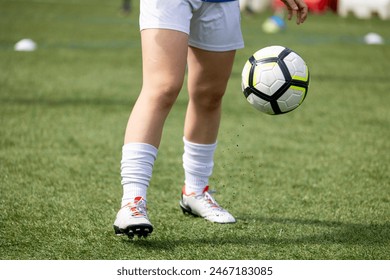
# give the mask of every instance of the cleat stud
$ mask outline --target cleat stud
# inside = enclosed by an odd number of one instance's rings
[[[128,235],[129,239],[133,239],[134,238],[134,234],[132,230],[128,230],[130,231],[126,234]]]

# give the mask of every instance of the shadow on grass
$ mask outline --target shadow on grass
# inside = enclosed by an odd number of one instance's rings
[[[57,98],[26,98],[22,97],[0,98],[0,103],[3,104],[13,105],[28,106],[56,107],[77,106],[118,106],[127,107],[134,104],[137,96],[129,96],[129,98],[124,98],[102,97],[91,98],[87,97],[79,97]],[[188,103],[186,102],[188,101],[179,99],[175,102],[184,106]]]
[[[346,223],[331,221],[296,219],[262,218],[256,218],[250,217],[246,219],[240,219],[238,223],[234,225],[231,231],[222,234],[220,239],[216,240],[215,235],[205,236],[194,238],[183,237],[183,239],[174,239],[170,238],[162,239],[154,239],[154,238],[130,241],[133,245],[147,249],[156,250],[165,250],[169,251],[181,246],[196,245],[200,244],[214,246],[224,245],[228,244],[245,246],[262,245],[328,245],[330,244],[371,246],[376,245],[390,246],[390,223],[378,224],[364,224]],[[304,226],[307,234],[301,231],[293,237],[290,236],[286,237],[282,234],[278,235],[268,236],[260,231],[254,230],[252,226],[247,226],[251,228],[246,231],[246,224],[254,222],[263,225],[274,225],[286,226],[291,225],[295,229]],[[307,227],[314,227],[322,233],[311,234],[312,230],[307,230]]]
[[[16,98],[4,98],[0,99],[2,103],[11,105],[32,106],[62,107],[65,106],[102,106],[100,105],[107,106],[127,106],[136,100],[125,100],[110,98],[76,98],[68,97],[70,98],[62,98],[58,99],[52,98],[53,99],[45,98],[20,98],[14,97]]]

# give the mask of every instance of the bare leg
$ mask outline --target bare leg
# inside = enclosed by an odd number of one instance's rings
[[[186,115],[184,135],[187,140],[195,143],[204,144],[211,144],[216,142],[218,132],[220,123],[222,98],[225,92],[228,80],[230,76],[235,55],[235,51],[221,52],[211,52],[190,47],[188,54],[188,64],[189,72],[188,76],[189,102]]]
[[[183,83],[184,78],[188,48],[188,35],[178,31],[159,29],[148,29],[141,32],[143,63],[143,86],[139,97],[129,118],[126,130],[124,143],[135,142],[146,143],[158,148],[160,143],[163,126],[167,116],[178,95]]]

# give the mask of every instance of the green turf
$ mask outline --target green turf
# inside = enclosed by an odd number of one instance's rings
[[[377,18],[365,21],[352,18],[342,19],[331,13],[319,16],[312,14],[306,24],[298,27],[289,22],[286,32],[273,35],[264,34],[260,27],[268,14],[242,17],[246,48],[239,51],[224,103],[223,117],[213,177],[210,184],[217,189],[216,198],[238,218],[235,225],[215,225],[199,219],[184,216],[177,205],[183,178],[181,165],[183,120],[187,97],[184,89],[167,121],[148,197],[150,217],[156,231],[149,239],[132,241],[114,236],[112,225],[121,197],[119,166],[124,130],[128,115],[141,86],[140,48],[137,13],[124,17],[119,13],[120,1],[0,0],[0,259],[368,259],[390,259],[390,78],[390,24]],[[268,116],[254,110],[245,100],[240,90],[240,73],[246,59],[257,49],[272,44],[286,45],[303,56],[311,71],[311,83],[308,96],[303,105],[294,112],[281,116]],[[30,53],[14,52],[13,45],[22,38],[33,38],[38,44],[38,50]],[[385,38],[385,44],[380,46],[364,45],[363,36],[369,32],[377,32]]]

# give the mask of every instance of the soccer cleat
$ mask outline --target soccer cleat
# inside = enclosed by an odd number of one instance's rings
[[[122,207],[118,212],[113,226],[116,235],[127,235],[131,240],[136,234],[139,238],[146,237],[153,232],[153,227],[149,220],[147,215],[146,200],[142,197],[136,197],[133,202],[130,202]]]
[[[226,210],[218,205],[218,204],[208,191],[209,187],[207,185],[201,195],[195,195],[195,193],[187,194],[185,192],[185,187],[183,187],[180,203],[180,206],[184,214],[190,214],[194,216],[202,217],[207,220],[212,222],[224,224],[227,223],[235,223],[236,221],[234,217]]]

